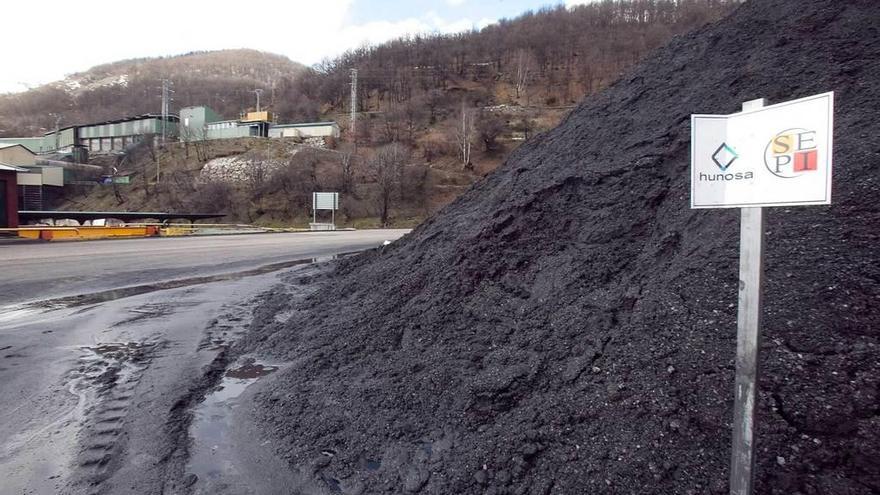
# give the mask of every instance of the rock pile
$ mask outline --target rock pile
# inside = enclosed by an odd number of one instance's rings
[[[760,399],[758,494],[880,493],[880,123],[880,2],[869,0],[754,0],[737,9],[729,18],[674,41],[602,93],[585,101],[557,128],[526,143],[503,166],[400,242],[343,262],[308,300],[291,303],[280,296],[267,298],[249,345],[294,363],[259,393],[256,414],[282,455],[310,481],[306,491],[331,493],[642,494],[726,493],[731,432],[737,282],[738,212],[688,209],[689,117],[692,113],[734,113],[745,100],[763,97],[772,103],[832,90],[836,92],[835,182],[831,207],[774,208],[768,213],[765,320]],[[278,310],[291,317],[283,323],[269,317]]]

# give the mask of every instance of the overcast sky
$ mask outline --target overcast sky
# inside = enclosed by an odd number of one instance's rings
[[[0,73],[0,92],[18,91],[63,78],[67,74],[83,71],[95,65],[131,58],[174,55],[194,51],[236,48],[250,48],[282,54],[296,61],[310,65],[366,43],[374,44],[406,34],[433,32],[453,32],[482,27],[499,19],[513,17],[525,11],[559,3],[585,3],[577,0],[410,0],[150,0],[142,2],[120,2],[113,0],[91,0],[72,3],[68,0],[4,0],[0,11],[5,22],[0,30],[3,69]]]

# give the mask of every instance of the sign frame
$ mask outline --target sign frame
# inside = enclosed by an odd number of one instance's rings
[[[728,115],[706,114],[691,114],[690,179],[690,208],[696,209],[828,205],[832,200],[833,160],[834,91],[767,106],[749,108],[737,113]],[[722,146],[728,146],[727,130],[735,124],[740,134],[746,129],[750,129],[754,123],[762,123],[767,119],[773,118],[785,120],[791,117],[778,111],[795,108],[803,113],[805,105],[822,106],[825,113],[817,118],[824,121],[824,127],[820,131],[822,149],[817,159],[822,165],[821,175],[825,177],[823,184],[811,184],[809,190],[810,198],[803,200],[793,199],[792,183],[780,182],[768,168],[765,159],[771,143],[766,144],[760,167],[753,152],[748,158],[754,168],[745,172],[753,175],[752,179],[720,183],[724,187],[716,186],[713,192],[708,192],[709,186],[700,187],[703,181],[698,180],[699,175],[709,171],[699,169],[698,163],[705,163],[705,143],[698,134],[713,126],[724,126],[725,138],[710,140],[713,148],[718,140]],[[737,196],[754,195],[762,196],[754,200],[708,201],[701,196],[725,194]],[[769,199],[779,187],[789,189],[781,192],[790,197],[784,199]],[[727,169],[716,162],[722,173],[712,169],[716,175],[725,175]],[[818,185],[823,186],[823,195],[819,199],[816,194]],[[780,129],[779,133],[796,128]],[[762,187],[765,191],[752,192]],[[780,135],[771,136],[771,141]],[[740,174],[741,168],[734,171]],[[727,172],[728,177],[735,175]]]

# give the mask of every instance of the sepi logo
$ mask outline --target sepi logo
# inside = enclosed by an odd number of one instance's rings
[[[792,128],[780,132],[774,136],[766,146],[764,159],[767,170],[777,177],[784,178],[793,178],[801,176],[805,173],[817,171],[818,153],[816,138],[816,132],[801,128]]]

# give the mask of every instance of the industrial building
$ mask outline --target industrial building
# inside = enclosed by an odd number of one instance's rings
[[[180,110],[181,127],[180,132],[180,139],[187,142],[220,139],[228,139],[248,137],[268,137],[273,117],[272,113],[267,111],[247,113],[237,120],[224,120],[214,111],[208,107],[202,106],[187,107]]]
[[[275,116],[270,111],[249,112],[236,120],[224,120],[210,108],[201,106],[183,108],[180,112],[180,140],[185,141],[194,141],[251,137],[264,137],[277,138],[292,137],[305,139],[312,138],[325,138],[330,137],[337,138],[341,135],[337,122],[325,122],[286,124],[275,124]]]
[[[19,224],[18,219],[17,178],[17,174],[25,169],[17,167],[0,164],[0,228],[17,228]]]
[[[52,145],[50,148],[43,135],[39,137],[28,137],[6,138],[0,138],[0,146],[5,145],[9,145],[20,144],[34,153],[39,154],[48,153],[55,150],[54,139],[52,139]]]
[[[46,133],[43,137],[20,138],[0,138],[0,144],[19,144],[36,154],[57,153],[72,154],[77,162],[86,162],[89,153],[100,153],[121,152],[127,147],[149,135],[156,137],[164,135],[169,139],[178,140],[179,120],[176,115],[168,115],[164,121],[161,115],[147,114],[139,116],[83,125],[70,126]]]
[[[64,169],[59,166],[49,166],[37,165],[35,154],[24,146],[20,144],[0,144],[0,163],[6,172],[15,171],[16,201],[15,210],[41,210],[45,202],[59,195],[64,184]],[[5,187],[9,187],[8,177]]]
[[[164,136],[168,139],[177,140],[179,133],[179,118],[174,115],[168,115],[164,121],[161,115],[147,114],[140,116],[115,120],[75,127],[77,131],[74,137],[74,143],[84,147],[91,153],[122,152],[129,146],[149,135],[155,138]]]
[[[89,154],[119,153],[149,135],[158,140],[162,135],[168,140],[190,142],[208,140],[259,137],[308,139],[320,141],[327,138],[338,138],[340,134],[339,125],[333,122],[277,124],[275,115],[269,111],[249,112],[234,120],[226,120],[209,107],[203,106],[181,108],[180,116],[151,114],[83,125],[75,125],[57,129],[40,137],[0,138],[0,145],[19,145],[36,154],[61,153],[70,154],[76,163],[87,163]]]
[[[313,123],[283,124],[273,125],[269,130],[269,137],[273,138],[294,137],[306,139],[311,138],[324,138],[329,137],[336,138],[340,138],[340,128],[336,122],[315,122]]]

